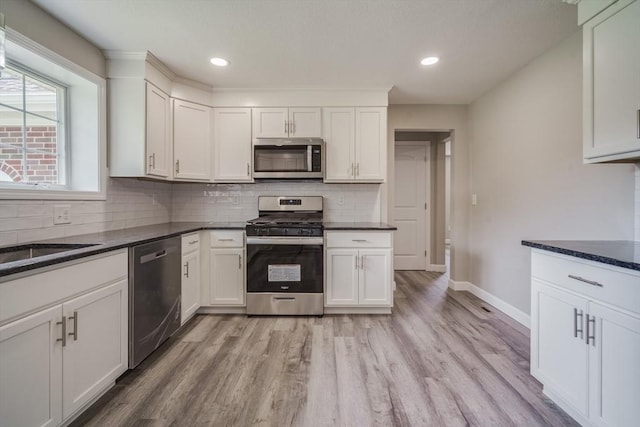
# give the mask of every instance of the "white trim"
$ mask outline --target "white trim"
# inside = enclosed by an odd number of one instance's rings
[[[207,306],[202,306],[197,310],[196,314],[246,314],[246,307],[232,307],[234,306],[227,307],[215,306],[217,307]]]
[[[324,307],[324,315],[339,314],[391,314],[391,307]]]
[[[530,328],[530,316],[503,300],[469,282],[449,280],[449,288],[455,291],[467,291],[499,310],[525,327]]]
[[[447,271],[446,265],[434,264],[428,264],[427,267],[427,271],[433,272],[437,272],[444,273]]]

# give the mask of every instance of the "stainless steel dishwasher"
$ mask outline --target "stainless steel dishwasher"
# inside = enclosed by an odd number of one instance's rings
[[[176,331],[180,325],[181,299],[181,278],[180,274],[181,256],[181,241],[179,236],[133,247],[129,249],[129,368],[134,368],[148,356]]]

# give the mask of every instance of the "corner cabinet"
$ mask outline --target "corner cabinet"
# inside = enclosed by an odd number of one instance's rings
[[[392,304],[392,234],[388,231],[345,232],[339,231],[327,231],[326,236],[326,256],[325,307],[351,307],[354,312],[365,312],[367,308],[383,308],[385,312],[389,312]],[[370,312],[378,312],[376,309]]]
[[[537,250],[532,251],[531,374],[542,382],[544,392],[583,425],[604,426],[635,426],[640,418],[640,408],[637,403],[640,390],[640,277],[639,272]]]
[[[309,138],[322,136],[322,116],[320,108],[310,107],[295,107],[290,108],[253,108],[253,138],[277,138],[298,137]]]
[[[211,177],[211,107],[177,99],[173,99],[173,162],[174,166],[173,177],[178,180],[199,181],[209,181]]]
[[[55,426],[71,419],[114,384],[116,378],[127,370],[128,312],[127,251],[123,250],[95,257],[87,261],[72,261],[52,270],[0,283],[0,419],[8,425],[22,425]],[[68,277],[78,279],[69,282]]]
[[[199,233],[192,233],[181,236],[182,269],[181,290],[181,326],[194,315],[200,307],[201,301],[200,296],[201,292],[200,277],[200,242]]]
[[[251,108],[212,108],[213,117],[214,173],[214,180],[218,182],[252,182],[251,166],[252,162],[251,119]]]
[[[620,161],[637,162],[640,158],[640,48],[640,0],[619,0],[584,24],[583,29],[583,109],[584,159],[585,163]]]
[[[354,108],[323,108],[324,121],[323,128],[323,134],[326,144],[326,163],[325,182],[382,182],[386,181],[387,141],[387,109],[383,107],[358,107]]]

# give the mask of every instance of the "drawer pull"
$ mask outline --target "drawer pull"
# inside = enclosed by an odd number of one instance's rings
[[[577,276],[569,274],[568,277],[575,280],[579,281],[595,286],[599,287],[603,287],[603,284],[599,283],[599,282],[586,279],[579,276]]]
[[[71,316],[67,319],[75,321],[74,322],[74,328],[73,332],[69,332],[68,335],[73,337],[74,341],[77,341],[78,337],[78,312],[74,310],[73,316]]]
[[[64,315],[61,322],[56,322],[57,325],[61,325],[62,333],[61,338],[57,338],[56,341],[61,341],[62,343],[62,347],[65,347],[67,342],[66,319]]]
[[[219,238],[216,240],[221,241],[234,241],[234,239],[232,238]]]
[[[368,242],[368,240],[364,239],[352,239],[353,242],[357,242],[364,243]]]
[[[192,245],[198,243],[198,240],[193,240],[195,241],[191,241],[190,240],[189,245]]]

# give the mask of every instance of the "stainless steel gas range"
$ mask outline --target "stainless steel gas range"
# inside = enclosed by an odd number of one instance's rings
[[[322,315],[324,303],[323,289],[324,285],[323,220],[323,198],[319,196],[295,197],[261,196],[258,201],[259,217],[249,221],[246,228],[247,242],[247,315]]]

